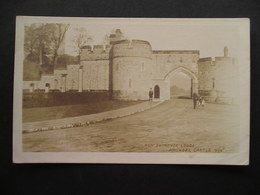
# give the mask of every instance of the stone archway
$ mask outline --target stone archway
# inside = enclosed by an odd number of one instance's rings
[[[176,72],[180,72],[185,74],[186,75],[191,79],[191,83],[190,96],[192,99],[192,94],[194,93],[198,93],[198,79],[195,73],[188,69],[188,68],[180,66],[180,67],[175,68],[170,71],[165,75],[164,80],[168,80],[169,81],[171,77],[173,77]],[[170,90],[170,85],[169,87],[169,92]]]

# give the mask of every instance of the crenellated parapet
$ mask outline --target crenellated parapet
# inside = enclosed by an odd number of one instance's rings
[[[152,53],[152,49],[150,44],[148,41],[138,40],[122,40],[113,43],[113,58],[122,57],[138,57],[147,58],[151,58]]]
[[[86,45],[88,46],[84,46],[81,48],[81,52],[80,59],[82,61],[91,61],[102,60],[106,60],[110,59],[111,53],[110,54],[112,46],[110,45],[97,45],[91,46],[93,45]]]

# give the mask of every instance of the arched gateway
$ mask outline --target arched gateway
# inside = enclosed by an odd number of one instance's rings
[[[193,93],[198,93],[198,79],[195,73],[188,69],[188,68],[180,66],[180,67],[175,68],[170,71],[165,75],[164,80],[168,81],[169,83],[170,78],[171,78],[178,72],[184,73],[186,75],[191,79],[191,92],[190,90],[191,98]]]
[[[162,79],[155,79],[153,80],[154,84],[154,93],[156,89],[157,90],[158,90],[157,87],[159,88],[160,91],[159,95],[160,94],[159,98],[162,99],[170,99],[171,97],[170,93],[171,87],[171,78],[172,78],[179,72],[183,73],[188,76],[191,80],[191,88],[190,92],[191,98],[193,93],[198,93],[198,79],[196,73],[185,67],[179,66],[179,67],[171,69],[172,70],[168,71]]]

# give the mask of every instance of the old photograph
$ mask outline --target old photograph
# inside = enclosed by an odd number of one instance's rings
[[[249,19],[244,18],[230,19],[196,19],[132,18],[69,18],[17,16],[16,24],[13,136],[13,162],[18,163],[138,163],[157,164],[224,164],[249,165],[250,54]]]

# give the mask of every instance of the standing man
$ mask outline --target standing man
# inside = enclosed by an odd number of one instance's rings
[[[150,88],[149,93],[149,101],[151,102],[153,99],[153,92],[152,88]]]
[[[193,100],[193,106],[195,110],[196,108],[198,97],[196,93],[193,93],[193,98],[192,96]]]

